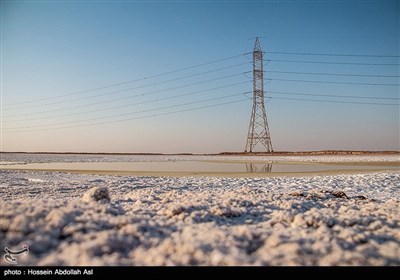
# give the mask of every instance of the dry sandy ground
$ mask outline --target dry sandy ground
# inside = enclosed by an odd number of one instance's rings
[[[0,246],[16,250],[24,244],[29,245],[29,254],[17,257],[19,264],[26,265],[400,265],[400,172],[366,174],[305,177],[242,178],[188,177],[146,177],[91,175],[25,171],[0,171]],[[0,264],[7,265],[2,257]]]

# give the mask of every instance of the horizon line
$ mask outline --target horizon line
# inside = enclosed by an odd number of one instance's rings
[[[0,151],[0,154],[55,154],[74,155],[72,154],[81,155],[289,155],[320,154],[324,155],[325,154],[352,154],[356,155],[365,154],[400,154],[400,150],[381,150],[377,151],[363,150],[314,150],[310,151],[284,151],[262,152],[263,151],[255,152],[250,152],[228,151],[213,153],[192,153],[188,152],[176,153],[145,152],[75,152],[71,151],[63,152],[33,151]]]

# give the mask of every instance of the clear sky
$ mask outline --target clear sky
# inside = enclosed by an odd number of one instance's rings
[[[399,83],[399,1],[373,1],[1,1],[1,151],[145,152],[188,152],[201,153],[244,150],[246,141],[251,109],[251,54],[255,36],[259,36],[265,56],[265,102],[274,150],[311,150],[334,149],[369,150],[400,150]]]

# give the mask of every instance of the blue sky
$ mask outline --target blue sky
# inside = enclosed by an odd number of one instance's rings
[[[399,104],[399,2],[393,1],[163,1],[1,1],[2,147],[4,151],[148,152],[202,152],[243,151],[245,146],[252,101],[242,93],[252,91],[251,73],[242,74],[251,70],[251,55],[241,55],[252,51],[255,36],[259,36],[265,56],[265,91],[267,113],[274,150],[310,150],[333,149],[372,150],[399,150],[399,106],[346,103],[340,102],[353,102]],[[281,54],[276,52],[323,54],[350,54],[351,56]],[[396,57],[352,56],[352,54],[383,55]],[[216,60],[220,61],[196,67],[190,67]],[[345,97],[326,97],[318,95],[339,95]],[[225,105],[210,107],[221,103],[231,103]],[[202,106],[209,108],[190,110]],[[116,85],[96,90],[91,89]],[[165,75],[151,76],[171,72]]]

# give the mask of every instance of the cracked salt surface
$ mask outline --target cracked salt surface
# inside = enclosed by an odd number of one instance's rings
[[[117,176],[72,174],[58,172],[0,171],[0,247],[21,248],[22,244],[29,244],[29,254],[18,259],[21,265],[400,265],[400,172],[395,172],[326,176],[251,178],[196,177]],[[0,264],[7,265],[2,257]]]
[[[399,213],[400,173],[385,173],[295,178],[280,177],[270,178],[154,177],[99,176],[41,172],[3,171],[1,178],[0,234],[1,246],[18,247],[22,244],[30,245],[30,254],[21,258],[21,264],[38,265],[268,265],[400,265]],[[112,202],[99,203],[84,198],[87,191],[101,186],[108,190]],[[343,191],[347,197],[336,197],[333,191]]]

